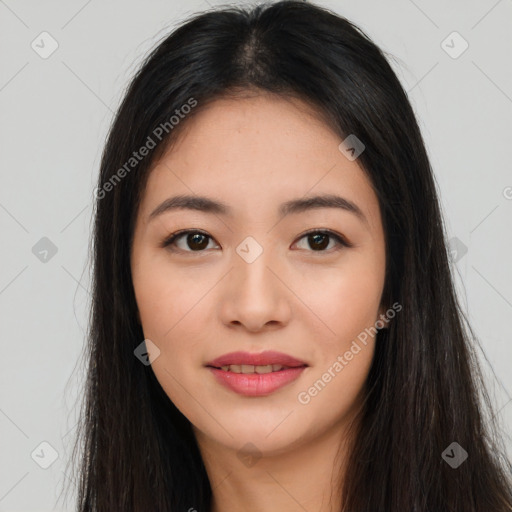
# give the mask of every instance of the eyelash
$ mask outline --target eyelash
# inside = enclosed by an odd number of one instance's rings
[[[174,233],[163,241],[161,244],[161,248],[166,248],[174,252],[197,253],[206,252],[206,250],[198,251],[183,250],[171,247],[178,238],[185,235],[193,233],[194,234],[201,234],[212,240],[214,238],[202,230],[196,229],[191,230],[181,230]],[[348,248],[354,246],[343,237],[334,231],[327,229],[312,229],[302,234],[298,240],[298,241],[312,234],[324,234],[334,239],[342,247],[338,247],[335,251],[329,250],[323,250],[315,251],[311,250],[308,252],[327,253],[338,251],[343,247]]]

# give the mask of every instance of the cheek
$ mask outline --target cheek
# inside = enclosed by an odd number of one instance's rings
[[[176,269],[172,267],[164,257],[147,255],[140,259],[140,264],[132,270],[133,285],[143,331],[144,337],[151,340],[160,349],[160,354],[153,364],[155,374],[167,384],[162,386],[167,391],[169,386],[174,387],[178,384],[166,373],[169,372],[181,381],[197,376],[186,374],[202,363],[202,352],[205,347],[200,345],[207,328],[205,324],[211,316],[211,312],[208,308],[210,303],[207,292],[213,291],[218,280],[215,275],[199,274],[193,267]]]
[[[299,411],[305,424],[309,423],[309,428],[319,428],[350,420],[360,406],[363,398],[364,388],[370,367],[374,350],[374,343],[369,343],[365,346],[360,343],[360,351],[354,355],[350,361],[344,360],[343,353],[337,354],[323,367],[319,366],[311,375],[303,389],[301,389],[297,397]],[[338,356],[342,357],[338,361]],[[319,422],[319,418],[323,419]]]
[[[374,353],[374,329],[381,300],[383,277],[378,261],[361,258],[354,259],[351,264],[329,271],[325,278],[308,280],[302,294],[306,297],[308,306],[314,314],[311,318],[320,318],[321,322],[313,322],[322,326],[311,335],[315,338],[316,364],[309,377],[300,403],[311,402],[310,411],[330,407],[332,420],[344,411],[347,412],[357,405],[357,397],[364,385],[370,368]]]
[[[190,392],[200,401],[201,395],[194,387],[194,383],[197,379],[197,365],[202,361],[199,342],[204,334],[205,302],[200,300],[211,286],[206,286],[204,282],[189,278],[153,260],[133,274],[134,289],[139,310],[144,337],[150,340],[158,347],[159,353],[152,363],[151,367],[159,383],[167,395],[186,417],[193,415],[194,409]]]
[[[309,279],[303,279],[299,295],[307,298],[306,303],[312,313],[312,317],[320,320],[313,323],[320,325],[317,335],[323,342],[326,353],[347,350],[350,346],[351,342],[359,336],[364,339],[368,329],[374,326],[377,319],[382,293],[383,279],[380,273],[372,271],[372,267],[369,263],[362,264],[347,265],[342,268],[332,269],[325,273],[325,278],[317,273]]]
[[[322,287],[318,287],[316,293],[309,296],[313,304],[312,308],[329,328],[324,327],[322,332],[314,333],[315,341],[316,362],[297,398],[306,419],[322,415],[326,423],[333,423],[351,415],[359,405],[359,400],[373,359],[375,344],[373,327],[376,321],[380,299],[380,289],[378,281],[367,277],[360,277],[356,274],[344,275],[340,273]]]
[[[202,309],[201,299],[212,286],[209,282],[207,277],[199,279],[192,268],[184,270],[172,268],[162,257],[154,258],[146,257],[133,272],[133,283],[137,303],[145,336],[157,340],[163,349],[175,339],[182,339],[195,340],[194,331],[198,328],[197,319]]]

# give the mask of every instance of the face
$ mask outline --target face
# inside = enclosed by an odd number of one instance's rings
[[[377,197],[356,160],[351,161],[337,148],[343,140],[318,119],[304,102],[261,95],[253,97],[218,100],[189,120],[180,137],[151,170],[137,218],[131,256],[131,270],[140,319],[156,377],[170,399],[190,421],[197,436],[236,450],[251,442],[263,453],[277,454],[345,426],[359,405],[374,351],[374,328],[387,309],[381,303],[385,272],[385,241]],[[280,352],[294,358],[304,366],[260,375],[252,367],[214,370],[206,365],[232,351],[259,354],[266,351]],[[164,209],[150,216],[165,201],[178,195],[203,196],[225,208],[206,208],[207,203]],[[330,195],[345,199],[334,204],[316,201],[293,205],[293,201]],[[252,375],[234,375],[243,368]],[[360,213],[342,206],[351,203]],[[273,363],[272,358],[255,362]],[[173,241],[164,245],[178,231]]]

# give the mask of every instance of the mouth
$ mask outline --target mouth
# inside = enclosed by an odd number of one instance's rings
[[[272,351],[266,351],[258,353],[243,352],[242,351],[225,354],[206,364],[206,366],[226,370],[238,373],[269,373],[272,371],[280,371],[278,367],[293,368],[303,366],[307,366],[306,362],[284,353]]]
[[[239,374],[265,374],[278,372],[292,368],[300,368],[305,367],[308,365],[294,366],[287,366],[279,364],[259,365],[243,365],[234,364],[230,365],[224,365],[219,367],[207,365],[207,367],[228,372]]]
[[[306,363],[286,354],[268,351],[257,354],[253,354],[246,352],[237,352],[224,355],[205,365],[215,377],[218,383],[239,394],[246,396],[266,396],[296,380],[309,365]]]

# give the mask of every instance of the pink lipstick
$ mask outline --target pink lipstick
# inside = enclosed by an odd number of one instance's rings
[[[238,352],[226,354],[206,364],[217,380],[219,382],[233,391],[246,396],[266,396],[289,383],[297,379],[307,366],[305,362],[283,353],[271,351],[265,351],[260,353]]]

